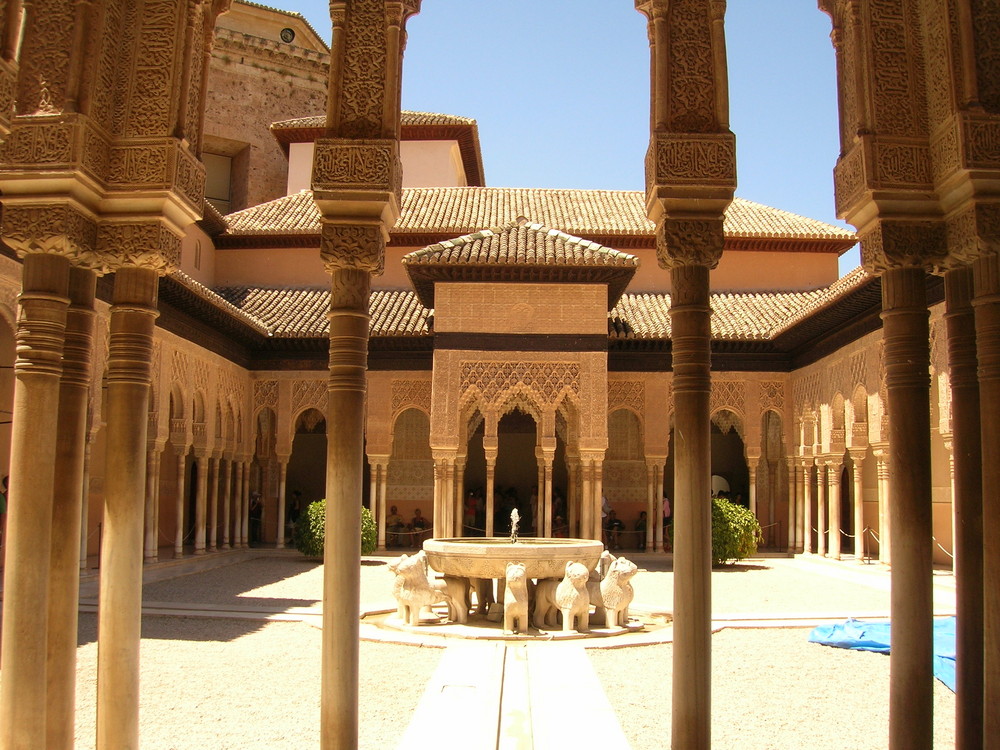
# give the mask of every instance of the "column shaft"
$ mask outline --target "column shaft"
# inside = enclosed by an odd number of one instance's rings
[[[594,461],[592,512],[593,524],[593,539],[601,539],[603,535],[603,519],[601,515],[603,495],[603,462],[601,458]]]
[[[116,273],[111,318],[106,410],[107,420],[104,521],[101,556],[97,700],[97,750],[138,750],[139,658],[142,574],[142,505],[135,500],[143,494],[154,320],[156,316],[158,277],[154,270],[142,268],[122,268]]]
[[[854,544],[854,550],[855,558],[860,560],[865,557],[867,541],[867,535],[865,531],[862,463],[864,459],[860,456],[856,456],[853,461],[854,465],[852,474],[853,482],[854,533],[855,537]]]
[[[540,535],[549,538],[552,536],[552,508],[553,486],[553,458],[546,455],[544,469],[544,490],[539,500],[542,511],[542,528],[536,532],[536,536]]]
[[[657,464],[656,469],[656,508],[655,519],[652,521],[655,526],[655,549],[665,551],[665,544],[663,522],[664,500],[664,479],[665,467]]]
[[[233,477],[232,476],[232,460],[229,458],[222,458],[225,464],[225,468],[223,476],[223,508],[222,531],[222,545],[223,549],[231,549],[231,497]]]
[[[51,561],[48,596],[48,648],[46,665],[48,692],[46,749],[51,750],[72,750],[74,739],[77,634],[79,591],[79,559],[81,536],[84,466],[88,408],[91,382],[96,274],[89,270],[72,268],[70,272],[70,306],[67,314],[62,376],[59,400],[59,419],[53,499]]]
[[[829,556],[835,559],[841,559],[841,549],[842,525],[840,495],[841,490],[842,468],[841,463],[830,463],[827,471],[828,489],[828,509],[829,513],[828,542]]]
[[[196,494],[194,555],[202,555],[206,553],[208,494],[208,459],[206,453],[197,454],[198,467],[198,478]]]
[[[210,510],[209,515],[208,549],[213,552],[217,550],[218,546],[219,500],[218,492],[219,488],[220,457],[212,455],[209,460],[209,470],[211,473],[211,479],[209,499],[209,506]]]
[[[593,536],[594,525],[593,520],[593,462],[587,458],[582,458],[582,475],[579,511],[579,534],[580,538],[601,539],[601,535]],[[599,522],[599,511],[598,513],[598,524]]]
[[[882,276],[886,382],[888,397],[889,441],[893,449],[889,458],[891,528],[893,553],[891,607],[893,625],[890,688],[890,750],[931,748],[933,740],[932,601],[932,520],[930,432],[929,332],[924,270],[907,268],[886,270]]]
[[[53,468],[56,460],[58,411],[53,406],[59,402],[63,347],[67,315],[70,266],[66,259],[56,255],[33,254],[25,256],[17,328],[17,352],[12,423],[8,512],[6,520],[2,652],[0,659],[0,748],[40,750],[46,746],[46,674],[47,634],[48,596],[53,507]]]
[[[360,502],[363,480],[366,371],[369,322],[368,309],[370,277],[366,270],[337,268],[331,270],[330,346],[327,424],[337,424],[337,429],[328,431],[326,530],[324,561],[324,584],[322,650],[321,741],[323,750],[356,748],[358,735],[359,624],[360,582],[358,562],[360,555]]]
[[[486,492],[485,505],[486,509],[485,528],[485,537],[491,537],[494,535],[494,525],[495,503],[494,495],[495,487],[495,458],[486,457]]]
[[[386,547],[384,534],[386,522],[388,503],[388,462],[380,465],[380,488],[379,492],[380,514],[380,527],[382,536],[380,543],[382,550]]]
[[[279,460],[279,481],[277,505],[276,538],[276,548],[281,549],[285,547],[286,505],[287,460]],[[384,538],[381,542],[384,549]]]
[[[187,446],[178,446],[175,451],[177,457],[175,507],[176,524],[174,548],[175,558],[183,557],[184,541],[185,508],[186,460]]]
[[[249,517],[251,473],[251,461],[245,460],[243,464],[244,468],[243,475],[243,485],[241,499],[241,513],[240,520],[241,542],[241,548],[249,548]],[[357,497],[361,497],[360,493]]]
[[[997,542],[1000,537],[1000,421],[997,417],[1000,412],[1000,258],[993,253],[980,258],[973,266],[975,290],[974,307],[979,383],[982,477],[982,493],[983,587],[983,643],[984,747],[994,750],[1000,746],[1000,665],[1000,546]],[[968,588],[969,595],[974,597],[976,590]]]
[[[827,549],[827,527],[829,492],[829,484],[827,478],[829,466],[825,464],[817,463],[817,554],[825,557]]]
[[[672,723],[672,748],[710,748],[711,684],[711,528],[710,357],[710,333],[709,270],[706,266],[692,265],[672,268],[674,294],[670,313],[673,343],[673,385],[675,414],[674,487],[674,625]]]
[[[811,463],[803,463],[803,495],[804,499],[803,508],[803,521],[804,537],[803,552],[809,554],[813,552],[812,541],[812,496]]]
[[[984,658],[983,597],[983,503],[982,489],[983,473],[980,408],[974,312],[971,303],[973,284],[971,268],[965,267],[946,272],[945,279],[950,380],[952,392],[951,411],[953,431],[953,502],[955,553],[954,573],[956,581],[956,746],[962,749],[982,747],[984,714],[982,665]]]
[[[144,558],[145,562],[152,563],[158,560],[158,516],[157,512],[160,456],[161,450],[155,443],[149,443],[147,448],[145,503],[145,525]]]

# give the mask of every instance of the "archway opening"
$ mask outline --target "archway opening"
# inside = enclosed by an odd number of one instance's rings
[[[495,474],[494,499],[494,531],[498,536],[510,533],[510,518],[512,510],[516,508],[521,519],[520,530],[526,534],[535,532],[531,500],[533,492],[537,503],[538,487],[538,461],[535,453],[538,440],[536,423],[533,417],[517,407],[500,418],[498,428],[498,451]]]
[[[327,452],[326,419],[318,409],[307,409],[300,414],[296,421],[292,449],[287,471],[286,484],[289,499],[286,513],[290,523],[294,523],[310,503],[325,497],[326,489],[326,456]]]
[[[410,408],[399,414],[393,427],[392,447],[388,470],[387,515],[392,515],[393,506],[404,522],[412,525],[412,519],[419,508],[422,516],[433,521],[434,495],[434,464],[430,446],[430,422],[427,414],[418,409]],[[415,537],[402,536],[392,541],[409,546],[413,545]]]

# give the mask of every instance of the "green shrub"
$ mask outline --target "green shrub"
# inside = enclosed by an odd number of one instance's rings
[[[714,498],[712,502],[712,565],[730,564],[755,554],[759,543],[763,541],[760,525],[755,516],[744,506],[719,498]]]
[[[293,539],[294,547],[308,557],[322,557],[324,553],[326,500],[322,499],[310,504],[294,525]],[[371,554],[377,548],[377,526],[371,513],[367,508],[361,507],[361,554]]]
[[[763,540],[759,523],[753,514],[743,506],[721,498],[712,498],[712,566],[727,565],[755,554],[758,546]],[[672,545],[674,536],[674,524],[668,526],[669,537]]]

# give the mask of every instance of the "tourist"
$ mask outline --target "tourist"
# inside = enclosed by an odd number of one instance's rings
[[[643,553],[646,549],[647,517],[646,511],[641,511],[634,527],[637,538],[637,550]]]
[[[414,546],[421,547],[424,540],[429,537],[428,531],[430,528],[430,521],[422,515],[420,508],[416,508],[410,525],[413,532],[414,532],[412,542]]]
[[[399,537],[405,532],[406,526],[403,518],[399,514],[396,506],[392,506],[389,515],[386,520],[386,529],[388,533],[387,546],[397,546],[401,543]]]
[[[609,510],[605,526],[607,538],[607,546],[610,551],[616,551],[620,546],[620,534],[625,528],[625,524],[617,516],[615,510]]]

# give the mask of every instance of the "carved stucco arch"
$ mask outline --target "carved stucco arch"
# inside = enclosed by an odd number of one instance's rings
[[[711,422],[717,426],[724,435],[731,429],[735,429],[741,440],[746,443],[745,436],[746,432],[745,423],[745,416],[740,412],[728,406],[722,406],[712,411],[710,417]],[[734,419],[730,419],[724,415],[729,414],[733,415]]]

